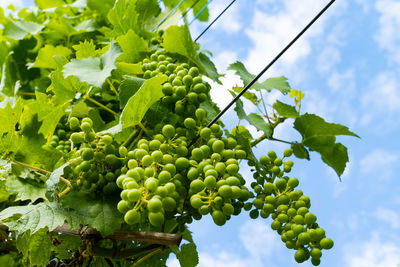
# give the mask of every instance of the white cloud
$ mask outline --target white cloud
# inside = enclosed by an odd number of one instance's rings
[[[389,52],[389,58],[399,63],[400,63],[400,35],[398,31],[400,27],[400,2],[396,0],[378,0],[375,5],[376,10],[380,13],[379,24],[380,27],[378,31],[374,36],[375,39],[379,46],[386,51]]]
[[[236,52],[227,50],[221,51],[218,55],[213,58],[213,61],[216,66],[218,71],[221,73],[225,73],[228,66],[232,63],[236,61],[237,61],[238,57]]]
[[[303,1],[286,0],[282,1],[274,1],[279,5],[283,5],[283,8],[279,8],[275,13],[261,11],[263,4],[255,5],[253,18],[250,27],[244,30],[253,43],[246,61],[246,65],[252,73],[258,71],[268,62],[297,34],[325,4],[325,2],[309,0]],[[312,38],[323,34],[324,26],[325,22],[329,16],[328,12],[314,25],[309,30],[292,48],[288,50],[271,72],[274,73],[287,73],[289,68],[301,59],[310,54],[312,50],[310,42]],[[278,67],[286,71],[277,70]],[[296,69],[297,73],[303,71]]]
[[[378,74],[373,80],[370,85],[361,98],[361,103],[364,110],[362,113],[363,115],[360,120],[362,125],[366,125],[371,124],[382,133],[388,132],[394,128],[398,127],[400,123],[398,119],[400,115],[400,91],[398,74],[391,71],[385,71]]]
[[[398,213],[392,210],[385,208],[380,208],[375,211],[374,216],[379,219],[389,224],[392,228],[397,229],[399,228],[400,224],[400,217]]]
[[[219,20],[212,26],[216,29],[220,29],[229,33],[233,33],[237,32],[242,29],[242,24],[239,20],[239,15],[240,9],[238,4],[234,4],[223,14],[224,18]],[[213,21],[225,8],[228,4],[230,2],[222,1],[224,2],[218,1],[210,8],[210,12],[211,10],[209,22]]]
[[[395,152],[387,151],[380,149],[375,149],[363,158],[360,160],[360,164],[359,168],[361,173],[366,174],[374,174],[378,178],[384,179],[388,178],[392,176],[393,169],[398,166],[395,164],[399,159],[399,154]]]
[[[339,49],[333,45],[329,45],[324,48],[318,57],[317,62],[317,70],[323,73],[329,72],[336,64],[340,62],[341,58],[341,54]]]
[[[241,267],[245,266],[260,267],[265,266],[265,258],[277,252],[277,245],[282,242],[278,239],[278,235],[272,231],[266,222],[261,220],[247,220],[241,227],[239,231],[239,239],[243,245],[246,257],[243,257],[243,254],[221,249],[211,250],[216,253],[208,252],[199,252],[199,258],[200,258],[198,267]],[[180,266],[175,258],[169,262],[168,266]],[[269,261],[269,266],[273,266]]]
[[[7,7],[12,4],[13,5],[16,7],[19,7],[23,6],[22,0],[1,0],[0,3],[0,7],[6,8]]]
[[[398,264],[400,264],[400,245],[389,242],[385,242],[381,241],[379,237],[375,236],[370,240],[366,242],[355,244],[349,244],[344,247],[344,266],[353,267],[398,267]]]

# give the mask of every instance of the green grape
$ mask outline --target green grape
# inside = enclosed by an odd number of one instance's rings
[[[274,165],[277,166],[281,166],[282,164],[282,160],[280,158],[276,158],[274,161]]]
[[[214,210],[212,213],[212,217],[215,224],[219,226],[221,226],[225,224],[226,222],[226,217],[222,211],[218,210]]]
[[[317,259],[321,258],[322,254],[321,250],[317,248],[312,248],[310,254],[312,258],[316,258]]]
[[[83,142],[84,141],[84,137],[83,133],[72,133],[70,139],[71,137],[71,140],[74,144],[78,144]]]
[[[290,148],[289,148],[285,150],[283,154],[285,158],[286,157],[290,157],[293,153],[293,150]]]
[[[300,244],[304,245],[308,244],[311,240],[310,236],[307,232],[303,232],[298,235],[298,239],[299,243],[302,243]]]
[[[304,220],[306,224],[311,225],[316,222],[317,219],[315,215],[311,213],[306,213],[304,217]]]
[[[180,170],[187,169],[189,166],[189,161],[188,159],[183,157],[179,157],[175,162],[176,169],[180,171]]]
[[[130,189],[127,196],[129,201],[134,202],[139,201],[137,200],[141,199],[142,195],[141,190],[137,189]]]
[[[158,180],[152,177],[151,177],[147,179],[146,180],[144,184],[144,185],[148,190],[153,192],[157,189],[158,185]]]
[[[69,121],[69,126],[71,130],[76,130],[80,125],[79,119],[75,117],[71,117]]]
[[[177,205],[175,199],[171,197],[166,197],[162,199],[163,210],[164,209],[166,211],[171,212],[175,210]]]
[[[126,223],[131,225],[139,223],[141,216],[139,212],[133,209],[125,213],[124,219]]]
[[[321,262],[319,258],[313,258],[312,257],[311,262],[314,266],[318,266],[320,263]]]
[[[290,178],[287,183],[289,187],[293,188],[292,189],[296,188],[299,184],[299,180],[296,178]]]
[[[301,263],[307,260],[309,256],[305,249],[301,248],[297,250],[294,257],[295,257],[295,261],[299,263]]]
[[[277,180],[276,180],[275,184],[277,189],[278,188],[281,191],[285,190],[286,188],[287,183],[285,179],[282,178]]]
[[[201,198],[195,195],[194,195],[190,198],[190,202],[192,207],[198,209],[196,208],[200,208],[203,204],[202,200],[200,199]]]
[[[189,70],[188,75],[192,76],[190,77],[195,77],[199,75],[199,71],[197,67],[191,67]]]
[[[149,221],[152,225],[157,227],[161,226],[164,222],[164,214],[161,212],[149,212],[148,216],[149,220]]]
[[[228,185],[222,185],[222,186],[218,188],[218,194],[227,199],[231,198],[232,194],[232,190],[230,186]]]
[[[204,120],[206,117],[206,111],[204,109],[200,108],[198,108],[195,113],[196,118],[200,121]]]
[[[162,201],[159,199],[154,197],[148,201],[147,205],[147,209],[151,212],[158,212],[162,210],[163,204],[162,206]]]
[[[327,250],[332,248],[334,244],[334,242],[329,238],[322,238],[320,242],[319,243],[321,247],[321,248],[326,249],[327,249]]]
[[[168,124],[166,125],[162,128],[162,132],[164,136],[168,139],[172,138],[175,134],[175,129],[172,125]]]
[[[224,147],[224,142],[220,140],[216,140],[212,145],[212,150],[217,153],[221,153],[223,151]]]
[[[206,188],[211,189],[215,189],[216,187],[217,181],[216,183],[216,178],[213,176],[207,176],[204,180],[204,184]]]
[[[205,187],[204,183],[203,181],[199,179],[197,179],[193,180],[190,184],[190,189],[195,193],[202,191]]]
[[[239,169],[239,166],[236,164],[228,164],[230,165],[226,166],[226,171],[231,175],[233,175],[237,173]]]
[[[120,202],[118,203],[117,208],[119,212],[124,214],[130,210],[130,206],[128,201],[124,200],[120,200],[122,201],[118,201]]]
[[[111,136],[107,135],[103,136],[100,140],[100,142],[106,145],[110,145],[112,143],[113,139]]]
[[[273,160],[275,160],[277,157],[276,153],[274,152],[276,151],[269,151],[268,153],[268,157]]]

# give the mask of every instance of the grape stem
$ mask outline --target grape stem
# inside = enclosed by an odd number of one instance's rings
[[[116,95],[117,96],[119,97],[119,93],[118,92],[113,85],[109,79],[110,78],[106,78],[107,83],[109,84],[110,88]]]
[[[252,142],[251,145],[253,147],[257,145],[264,140],[267,139],[267,140],[276,141],[292,145],[293,144],[295,143],[293,142],[291,142],[279,139],[273,137],[269,137],[269,139],[264,133],[263,135]]]
[[[139,266],[141,263],[153,256],[162,252],[163,252],[164,249],[163,248],[159,248],[149,253],[136,261],[132,266],[133,267]]]
[[[90,101],[100,107],[114,115],[114,116],[119,117],[119,114],[107,107],[102,104],[94,99],[87,95],[86,96],[85,94],[84,99],[86,99]]]
[[[12,162],[18,165],[35,170],[43,173],[51,175],[53,173],[51,172],[46,170],[38,167],[32,166],[28,164],[24,163],[14,160],[12,160]],[[61,176],[59,177],[60,181],[64,182],[68,187],[69,188],[73,187],[72,186],[69,180],[65,179],[65,178]]]

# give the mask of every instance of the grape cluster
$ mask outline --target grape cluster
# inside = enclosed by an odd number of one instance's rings
[[[69,140],[71,133],[71,131],[67,124],[67,118],[66,116],[62,118],[61,118],[60,122],[57,124],[56,128],[55,133],[51,138],[49,145],[50,146],[65,154],[71,151],[71,143]]]
[[[95,191],[107,194],[111,194],[117,191],[116,179],[122,172],[121,168],[122,162],[119,153],[114,145],[112,136],[108,135],[100,136],[95,134],[93,130],[93,121],[89,118],[84,118],[80,121],[75,116],[69,119],[69,125],[72,131],[80,129],[81,131],[72,133],[70,137],[72,143],[75,148],[74,157],[69,160],[69,172],[67,171],[68,176],[75,186],[80,190]],[[64,173],[66,172],[64,168]]]
[[[295,190],[299,184],[298,178],[289,178],[283,174],[290,171],[294,163],[290,160],[283,162],[283,159],[278,158],[274,151],[270,151],[267,156],[260,157],[260,164],[264,167],[264,171],[255,173],[256,182],[252,183],[252,186],[257,195],[253,202],[245,204],[245,209],[249,210],[254,207],[250,212],[250,217],[254,219],[260,216],[264,218],[272,217],[271,228],[276,231],[281,235],[281,240],[285,243],[287,248],[296,250],[295,256],[295,260],[300,263],[306,261],[311,257],[311,261],[313,265],[319,265],[322,254],[321,249],[329,249],[333,247],[333,241],[325,236],[325,231],[316,224],[317,217],[309,211],[311,205],[310,198],[304,195],[301,190]],[[291,156],[292,150],[288,149],[284,151],[284,158]]]

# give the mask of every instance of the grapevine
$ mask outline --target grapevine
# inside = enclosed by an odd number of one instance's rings
[[[294,260],[300,263],[310,259],[313,265],[320,265],[323,250],[330,250],[334,244],[311,211],[311,201],[299,187],[301,179],[292,177],[293,157],[309,159],[311,150],[319,153],[324,161],[341,176],[348,160],[346,148],[335,140],[338,135],[357,136],[344,126],[327,122],[315,114],[300,114],[301,101],[304,96],[300,91],[291,90],[285,77],[273,78],[257,83],[243,96],[256,106],[265,101],[255,91],[266,93],[276,89],[295,99],[292,105],[277,101],[265,114],[245,113],[241,99],[236,104],[238,124],[230,130],[221,121],[208,125],[219,111],[210,94],[212,82],[219,82],[220,75],[206,53],[191,38],[187,23],[181,26],[164,24],[153,34],[150,30],[162,20],[172,7],[164,0],[167,9],[163,12],[156,1],[112,0],[107,1],[93,0],[86,5],[81,1],[61,1],[51,4],[39,1],[37,13],[27,9],[21,10],[18,17],[0,17],[0,21],[4,26],[0,47],[2,53],[2,79],[0,116],[5,122],[0,128],[0,259],[13,265],[43,266],[49,263],[59,266],[89,266],[103,263],[112,266],[164,266],[171,252],[176,255],[182,266],[196,266],[198,262],[196,248],[187,225],[208,215],[217,226],[224,226],[234,216],[246,211],[253,220],[259,217],[271,221],[271,228],[277,232],[286,247],[294,250]],[[299,141],[285,141],[274,137],[274,129],[290,119],[303,139]],[[273,150],[257,158],[252,151],[260,142],[281,141],[289,146],[281,155]],[[245,82],[252,76],[239,61],[229,66]],[[244,120],[264,134],[255,140],[247,128],[240,124]],[[253,172],[252,183],[248,183],[241,173],[244,164],[248,164]],[[177,12],[186,12],[191,5],[182,5]],[[231,94],[235,96],[241,88],[232,88]],[[182,238],[189,242],[179,247]]]

